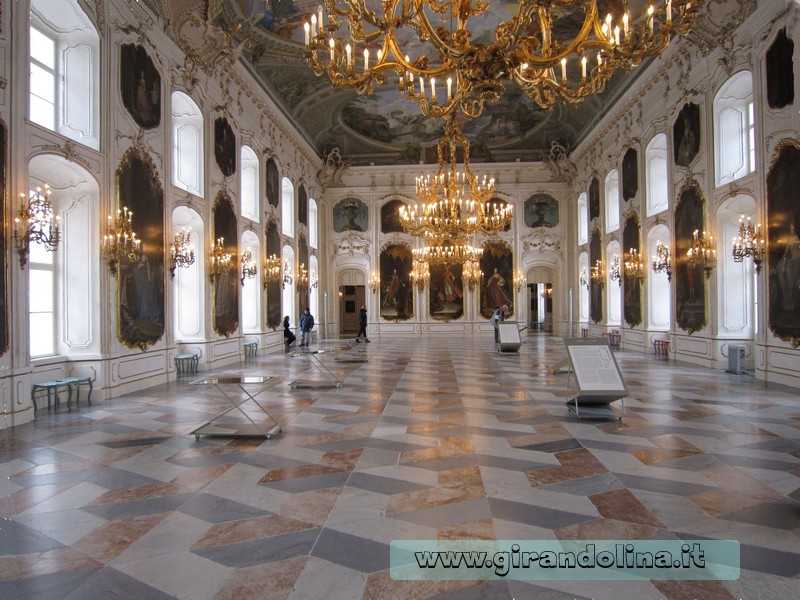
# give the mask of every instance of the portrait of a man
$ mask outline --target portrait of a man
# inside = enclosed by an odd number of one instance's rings
[[[135,44],[122,44],[120,51],[120,81],[122,102],[136,123],[144,129],[151,129],[159,126],[161,114],[161,76],[143,46]]]

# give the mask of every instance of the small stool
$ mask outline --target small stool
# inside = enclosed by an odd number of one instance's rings
[[[602,335],[609,338],[609,346],[613,348],[620,348],[621,335],[620,333],[612,332],[607,332]]]
[[[252,358],[256,357],[257,353],[258,343],[256,342],[244,342],[243,345],[245,356],[245,358]]]
[[[93,383],[92,378],[87,376],[88,377],[73,377],[60,380],[59,383],[66,385],[68,392],[68,400],[67,402],[68,410],[71,410],[71,401],[73,386],[75,386],[76,392],[76,407],[79,407],[80,387],[83,384],[88,385],[89,391],[88,389],[87,402],[88,406],[91,406],[91,395],[93,388]]]
[[[68,388],[68,386],[60,381],[53,380],[40,383],[33,384],[31,388],[31,398],[35,415],[38,409],[36,402],[35,393],[40,390],[47,390],[48,410],[51,408],[51,393],[55,391],[55,398],[54,407],[57,408],[60,403],[58,392],[59,387],[63,386]]]
[[[668,340],[658,339],[653,341],[654,351],[654,355],[659,355],[668,356],[669,352],[669,347],[670,341]]]
[[[175,356],[175,365],[178,376],[185,374],[193,374],[197,372],[199,360],[199,355],[195,354],[180,354]]]
[[[588,338],[589,336],[589,329],[587,328],[581,328],[581,334],[582,338]]]

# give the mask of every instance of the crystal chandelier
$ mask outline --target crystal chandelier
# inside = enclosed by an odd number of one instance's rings
[[[224,241],[224,237],[217,238],[216,244],[213,244],[209,255],[210,259],[209,275],[212,281],[214,281],[218,275],[229,270],[231,266],[232,254],[225,252]]]
[[[666,272],[668,281],[671,280],[670,253],[670,248],[657,239],[654,259],[652,261],[652,270],[656,273]]]
[[[415,260],[423,261],[431,265],[444,264],[463,264],[469,261],[477,263],[483,255],[483,249],[462,243],[454,243],[448,240],[443,242],[433,242],[426,246],[412,250],[412,254]]]
[[[752,257],[755,265],[756,272],[759,273],[761,264],[764,260],[766,249],[765,247],[766,243],[762,233],[760,224],[753,226],[751,222],[751,218],[743,215],[739,217],[739,233],[738,237],[734,239],[732,253],[735,262],[741,262],[747,257]]]
[[[453,116],[446,120],[444,134],[437,145],[438,171],[436,175],[419,176],[416,180],[416,201],[413,205],[401,207],[399,211],[400,222],[407,233],[423,237],[432,242],[440,242],[446,240],[462,242],[474,233],[495,234],[502,230],[510,221],[512,212],[509,204],[490,201],[495,189],[495,180],[484,175],[480,180],[471,172],[469,165],[470,141],[461,134],[459,123]],[[463,170],[458,168],[459,146],[462,150],[464,161]]]
[[[191,242],[191,228],[188,229],[182,228],[179,232],[175,234],[172,244],[170,246],[170,276],[174,278],[176,268],[187,268],[195,263],[195,257],[194,248]]]
[[[591,282],[600,287],[603,287],[605,284],[605,271],[602,260],[598,259],[595,263],[595,265],[591,268],[591,272],[590,276]]]
[[[417,285],[418,290],[422,291],[429,282],[430,280],[430,271],[428,262],[423,258],[415,258],[413,264],[412,269],[409,276],[412,283]]]
[[[256,261],[253,256],[250,246],[243,251],[241,258],[242,264],[241,285],[243,286],[245,282],[245,279],[250,279],[255,277],[258,272],[258,266]]]
[[[631,248],[628,255],[628,259],[624,261],[624,274],[626,278],[641,280],[644,276],[644,267],[643,260],[637,249]]]
[[[712,270],[716,264],[716,251],[714,248],[713,236],[707,235],[704,230],[701,235],[698,230],[694,230],[692,247],[687,252],[689,269],[698,266],[702,266],[705,272],[706,278],[709,278]]]
[[[483,277],[483,273],[477,260],[468,260],[464,262],[462,274],[464,282],[466,282],[470,290],[474,289],[475,285],[481,283]]]
[[[611,265],[609,269],[609,278],[614,281],[617,281],[620,286],[621,284],[621,280],[620,259],[618,255],[614,253],[612,260]]]
[[[19,255],[20,267],[24,267],[27,263],[31,243],[42,244],[47,251],[55,251],[60,241],[60,216],[53,216],[52,205],[49,199],[51,192],[49,186],[45,184],[43,194],[40,186],[26,198],[24,193],[20,194],[21,204],[18,214],[14,222],[13,238]]]
[[[264,287],[266,287],[268,283],[276,283],[280,281],[281,277],[281,259],[274,254],[266,260],[264,271]]]
[[[644,59],[663,53],[673,35],[688,33],[697,16],[699,0],[668,0],[644,5],[638,19],[628,12],[600,16],[596,0],[521,0],[508,9],[497,8],[489,15],[489,0],[383,0],[379,3],[368,0],[324,0],[304,25],[306,48],[304,58],[317,75],[327,73],[335,87],[354,88],[358,94],[371,95],[376,85],[393,84],[427,116],[438,117],[460,111],[471,118],[479,115],[485,103],[499,101],[509,81],[515,82],[523,92],[543,108],[575,102],[603,91],[608,80],[617,70],[633,68]],[[495,16],[508,19],[497,24],[493,31],[480,27]]]
[[[121,210],[117,210],[117,217],[108,216],[107,231],[103,238],[103,254],[109,266],[112,276],[116,276],[119,264],[123,259],[131,263],[138,262],[141,248],[141,241],[133,230],[132,221],[133,212],[126,207]]]

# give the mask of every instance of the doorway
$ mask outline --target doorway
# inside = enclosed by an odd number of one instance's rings
[[[340,309],[339,321],[340,323],[340,329],[339,333],[341,337],[356,336],[358,332],[358,322],[359,310],[361,306],[366,304],[366,289],[364,285],[344,285],[339,287]]]
[[[528,284],[530,303],[530,308],[531,320],[530,327],[531,331],[539,333],[545,332],[552,333],[553,329],[553,285],[549,283],[538,283]]]

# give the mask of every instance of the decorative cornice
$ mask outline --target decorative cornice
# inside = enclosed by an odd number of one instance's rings
[[[341,237],[333,241],[333,252],[334,256],[343,255],[368,255],[371,242],[357,235],[352,230],[344,233]]]
[[[561,255],[561,239],[545,230],[537,230],[531,234],[522,238],[523,246],[523,252],[526,253],[532,251],[542,253],[552,253]]]

